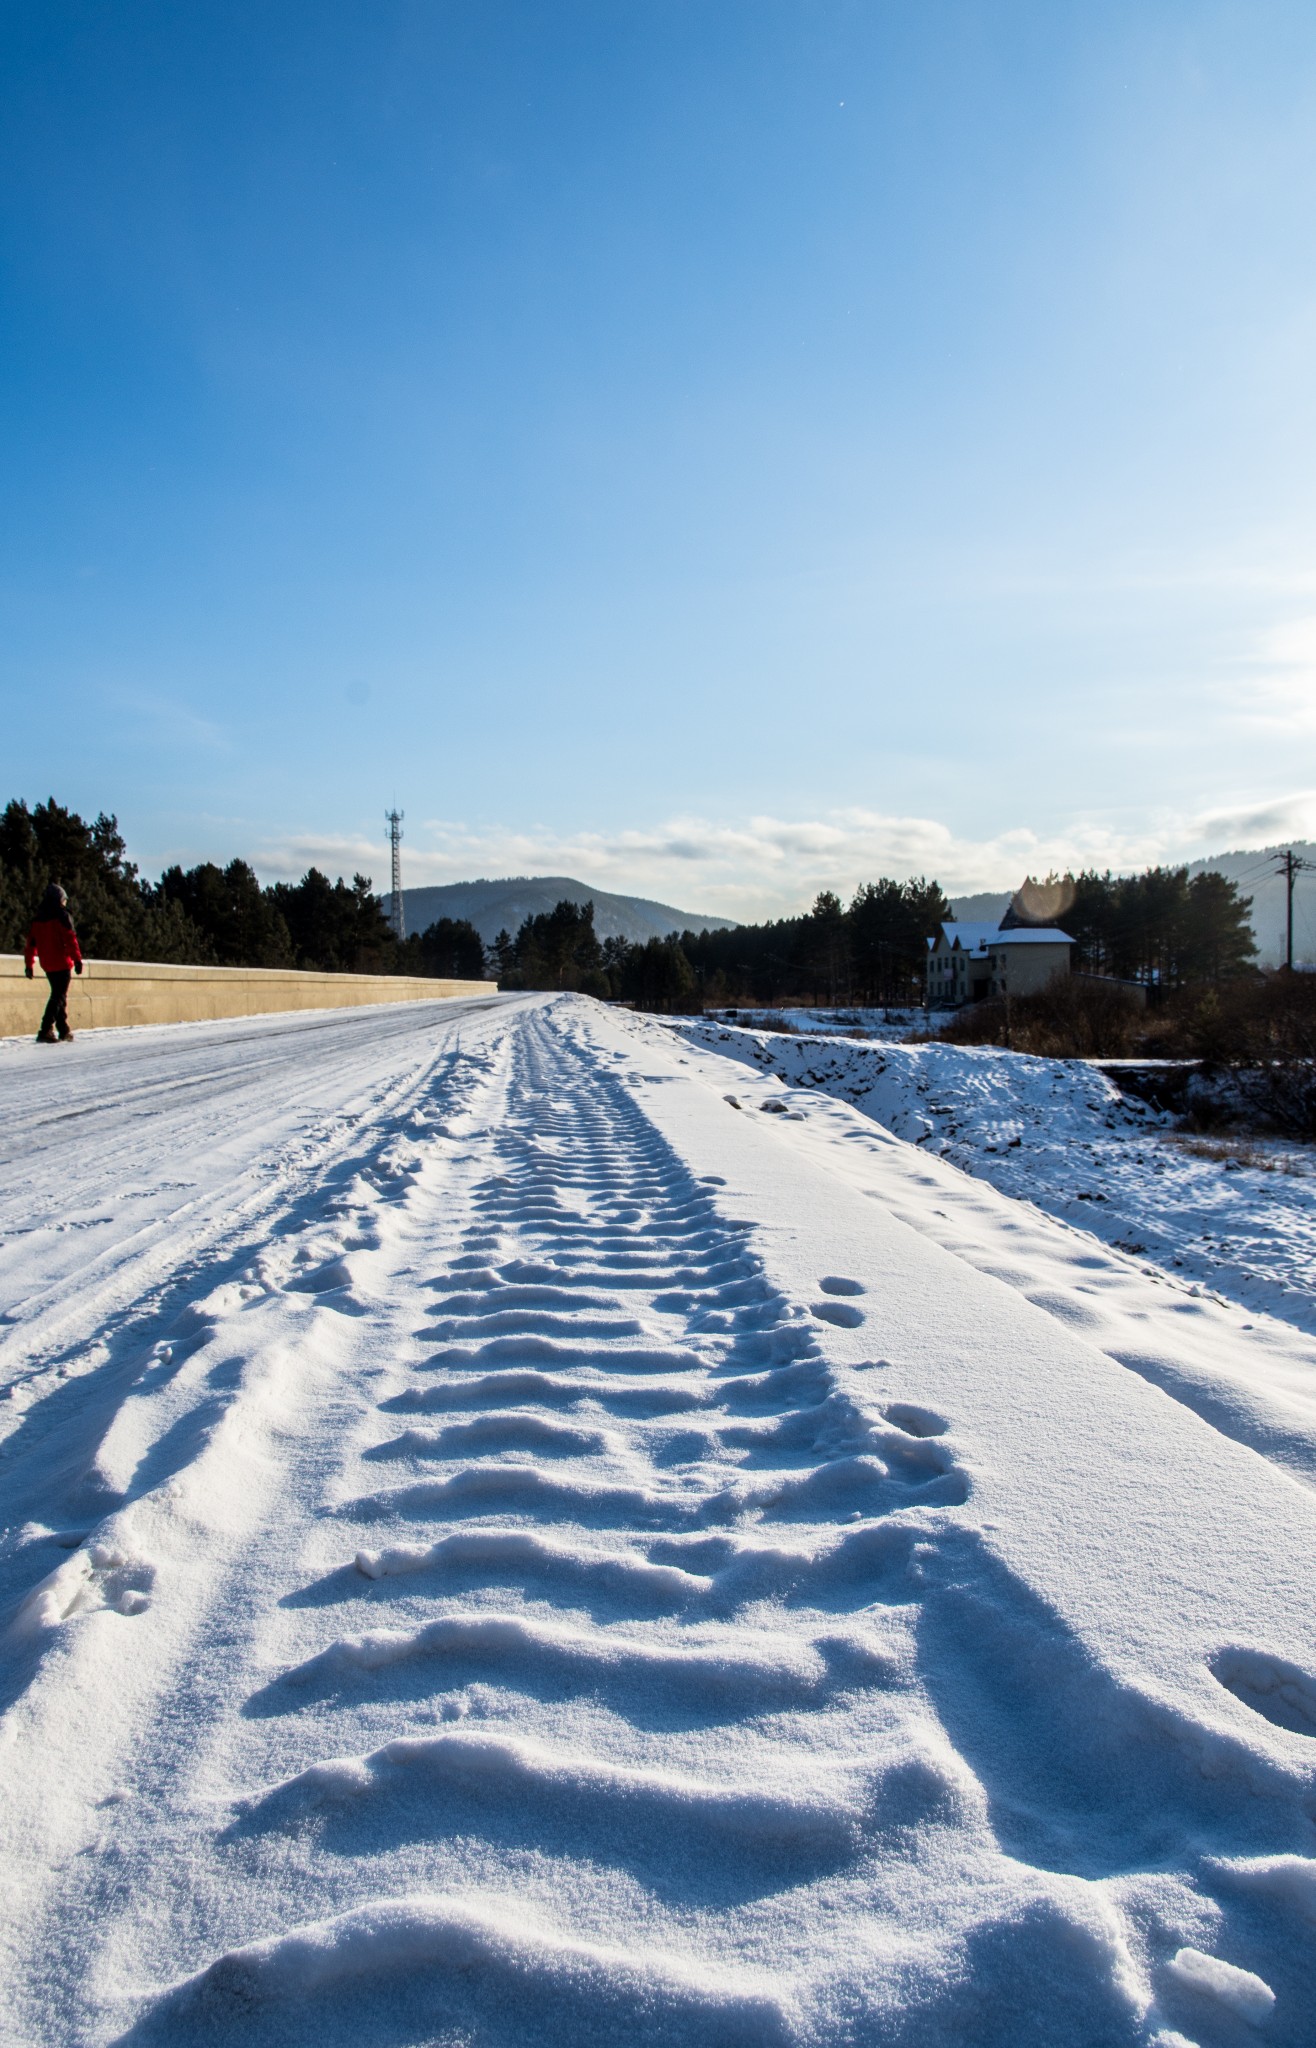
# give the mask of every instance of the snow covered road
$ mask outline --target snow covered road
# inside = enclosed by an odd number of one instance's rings
[[[12,1119],[0,1214],[4,1650],[0,1812],[5,2038],[18,2043],[716,2043],[1051,2044],[1311,2042],[1310,1951],[1316,1920],[1316,1494],[1294,1463],[1129,1368],[1070,1312],[1088,1277],[1057,1225],[1046,1301],[990,1271],[986,1245],[1010,1246],[1017,1206],[885,1137],[836,1101],[798,1101],[724,1060],[577,998],[521,999],[93,1036],[63,1050],[3,1048]],[[1164,1350],[1175,1310],[1152,1281],[1130,1306]],[[1257,1336],[1231,1329],[1241,1372]]]
[[[304,1177],[318,1187],[328,1158],[361,1119],[379,1116],[399,1090],[406,1096],[433,1061],[432,1025],[488,1010],[490,998],[470,1002],[267,1017],[88,1034],[58,1057],[26,1040],[0,1040],[0,1077],[7,1113],[0,1135],[0,1282],[8,1331],[0,1340],[0,1388],[14,1388],[29,1360],[43,1373],[76,1371],[85,1364],[86,1332],[104,1328],[116,1308],[135,1307],[154,1284],[222,1240],[231,1246],[244,1218],[258,1242],[262,1217],[293,1207]],[[73,1339],[63,1357],[60,1337],[66,1326]]]

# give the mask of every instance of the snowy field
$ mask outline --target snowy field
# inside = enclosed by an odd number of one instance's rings
[[[1312,2043],[1316,1881],[1316,1339],[1281,1307],[1307,1285],[1276,1267],[1267,1309],[1212,1294],[1019,1199],[1036,1124],[1072,1150],[1074,1104],[1032,1097],[998,1139],[1018,1183],[970,1177],[955,1164],[950,1078],[928,1073],[931,1154],[823,1073],[788,1088],[746,1049],[568,998],[531,997],[95,1034],[64,1050],[0,1044],[8,1103],[0,1200],[4,1653],[0,1697],[0,1947],[5,2042],[506,2048],[554,2043],[1044,2048]],[[961,1138],[983,1147],[982,1104],[958,1103]]]

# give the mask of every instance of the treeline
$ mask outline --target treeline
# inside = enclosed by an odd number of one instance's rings
[[[597,937],[592,906],[562,901],[550,912],[527,918],[515,936],[503,931],[490,949],[490,969],[506,989],[573,990],[662,1012],[740,1005],[906,1005],[923,1000],[927,941],[952,914],[949,902],[936,880],[883,880],[860,886],[847,906],[832,891],[819,894],[810,910],[796,917],[636,943]],[[1154,868],[1130,878],[1092,872],[1023,885],[1006,916],[1006,924],[1059,923],[1075,941],[1074,968],[1081,973],[1148,983],[1161,992],[1221,983],[1249,972],[1256,950],[1248,919],[1250,899],[1240,897],[1236,885],[1212,872],[1189,879],[1187,868]]]
[[[847,908],[832,892],[820,893],[809,911],[797,917],[634,943],[615,938],[601,941],[594,929],[592,904],[559,903],[551,912],[527,918],[516,935],[501,932],[490,952],[501,988],[570,989],[660,1012],[691,1011],[707,1006],[794,1001],[814,1004],[907,1002],[921,1000],[926,942],[951,910],[938,884],[921,879],[904,883],[886,880],[860,887]]]
[[[927,941],[951,914],[950,903],[937,882],[921,878],[903,882],[887,879],[860,885],[847,907],[834,892],[820,892],[809,911],[798,917],[683,936],[681,941],[705,1004],[796,1002],[819,1005],[853,1004],[882,1005],[922,1000]]]
[[[466,921],[443,920],[399,945],[367,875],[333,881],[313,867],[297,882],[263,885],[246,861],[168,868],[156,883],[142,877],[129,858],[115,817],[102,813],[91,823],[51,800],[32,807],[13,799],[0,814],[0,950],[20,951],[37,904],[50,879],[64,884],[85,953],[103,958],[243,967],[288,967],[338,972],[420,974],[482,979],[485,961],[479,936]]]
[[[1229,980],[1249,971],[1257,951],[1249,920],[1251,899],[1240,896],[1237,885],[1214,871],[1190,878],[1187,867],[1155,867],[1128,878],[1088,871],[1074,877],[1049,877],[1045,884],[1024,883],[1006,917],[1009,924],[1049,922],[1031,906],[1057,900],[1066,906],[1051,913],[1054,919],[1075,941],[1074,969],[1170,989]]]
[[[600,941],[594,926],[594,906],[563,899],[551,911],[527,917],[514,937],[505,930],[499,933],[489,951],[490,965],[501,989],[577,992],[656,1011],[683,1012],[700,1008],[700,990],[681,940],[655,938],[642,945],[616,936]]]

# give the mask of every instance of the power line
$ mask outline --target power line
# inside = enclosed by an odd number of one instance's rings
[[[1251,880],[1257,879],[1277,873],[1272,864],[1274,856],[1270,856],[1242,871],[1232,878],[1237,887]]]
[[[1286,969],[1292,971],[1293,965],[1293,941],[1294,889],[1297,873],[1305,871],[1316,872],[1316,864],[1297,855],[1290,847],[1275,856],[1277,867],[1272,871],[1283,877],[1286,885]]]

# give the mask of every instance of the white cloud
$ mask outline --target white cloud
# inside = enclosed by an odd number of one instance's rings
[[[250,857],[258,871],[269,878],[282,880],[299,878],[312,865],[334,877],[362,871],[377,879],[382,865],[387,870],[389,850],[379,842],[361,835],[323,835],[307,832],[261,843]]]
[[[1237,721],[1244,726],[1294,738],[1316,734],[1316,615],[1291,618],[1264,631],[1242,663],[1244,674],[1241,701],[1237,699],[1236,686],[1231,687]]]
[[[613,891],[651,896],[695,912],[754,918],[798,909],[823,887],[847,897],[860,882],[883,876],[933,875],[952,893],[1016,887],[1024,876],[1091,868],[1125,870],[1316,832],[1316,791],[1121,826],[1102,819],[1076,820],[1067,830],[1044,832],[1019,824],[986,839],[965,838],[938,820],[849,808],[808,820],[756,816],[733,822],[681,816],[651,828],[607,832],[482,828],[439,820],[414,826],[403,846],[406,885],[519,875],[564,875]],[[385,886],[388,854],[380,841],[348,836],[329,838],[306,834],[267,845],[255,858],[264,874],[298,876],[312,863],[334,875],[362,870]]]
[[[1194,841],[1200,852],[1218,853],[1273,845],[1292,839],[1310,840],[1316,836],[1316,791],[1302,791],[1260,802],[1205,813],[1195,822]]]

